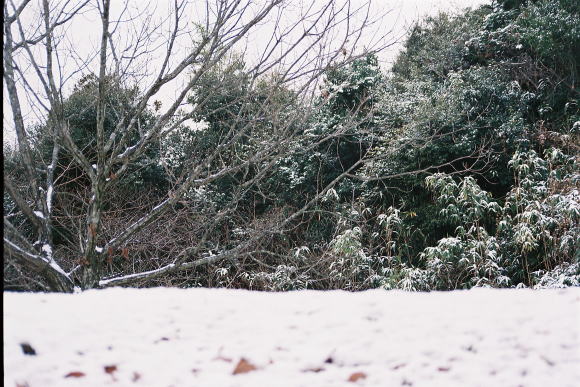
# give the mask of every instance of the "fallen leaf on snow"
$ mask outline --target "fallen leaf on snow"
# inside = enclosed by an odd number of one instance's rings
[[[141,376],[138,372],[134,372],[133,375],[132,380],[133,382],[137,382],[141,377]]]
[[[78,371],[72,371],[65,375],[65,378],[80,378],[85,376],[86,375],[82,372]]]
[[[549,366],[553,367],[555,364],[556,363],[552,361],[546,357],[542,355],[540,356]]]
[[[218,360],[228,362],[232,362],[232,359],[227,357],[221,356],[223,355],[219,355],[217,356],[212,360]]]
[[[356,382],[361,379],[365,379],[367,376],[365,373],[361,372],[357,372],[352,374],[351,374],[349,378],[348,379],[349,382]]]
[[[26,382],[22,383],[24,384],[20,383],[17,382],[16,385],[16,387],[29,387],[29,384]]]
[[[302,371],[305,372],[312,372],[316,373],[324,371],[324,368],[320,367],[315,367],[313,368],[309,368]]]
[[[113,374],[116,370],[117,372],[117,366],[115,365],[107,365],[109,366],[104,366],[104,371],[108,374]]]
[[[26,343],[20,343],[20,345],[24,354],[29,355],[36,355],[36,351],[35,350],[30,344]]]
[[[443,372],[448,372],[450,369],[450,367],[438,367],[438,371]]]
[[[234,375],[251,372],[252,371],[257,370],[257,367],[250,363],[245,359],[241,358],[234,370],[232,375]]]
[[[231,362],[234,361],[230,358],[222,356],[222,353],[223,347],[220,347],[217,355],[213,360],[219,360],[227,362]]]

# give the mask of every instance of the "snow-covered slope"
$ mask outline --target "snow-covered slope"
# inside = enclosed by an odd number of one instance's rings
[[[4,293],[4,386],[221,386],[447,386],[577,386],[580,379],[580,288],[558,290],[496,290],[480,289],[468,291],[421,293],[374,291],[356,293],[307,291],[283,293],[263,293],[234,290],[198,289],[112,289],[69,295]],[[37,355],[24,355],[21,343],[28,343]]]

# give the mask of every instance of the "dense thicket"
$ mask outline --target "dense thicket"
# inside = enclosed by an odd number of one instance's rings
[[[188,103],[204,105],[196,115],[197,125],[183,125],[112,188],[117,191],[103,216],[112,233],[151,208],[157,190],[179,181],[179,170],[200,162],[236,129],[231,124],[250,126],[236,146],[214,161],[225,165],[258,151],[277,125],[274,121],[314,111],[302,125],[291,129],[297,135],[287,156],[273,161],[267,171],[252,165],[221,177],[203,190],[193,190],[173,208],[163,229],[147,226],[131,243],[128,249],[110,257],[109,274],[152,269],[170,261],[176,246],[203,244],[212,255],[248,240],[249,234],[266,230],[280,218],[291,219],[284,228],[256,240],[249,255],[204,268],[158,278],[142,286],[160,285],[241,287],[262,290],[400,288],[410,290],[444,290],[482,286],[505,287],[580,286],[580,184],[579,161],[580,115],[578,86],[580,50],[580,5],[575,0],[500,1],[454,16],[443,14],[415,25],[391,71],[382,71],[373,55],[326,73],[315,106],[301,106],[292,90],[277,84],[275,75],[258,80],[245,76],[243,58],[229,57],[214,71],[204,75]],[[90,77],[81,82],[64,105],[75,135],[89,149],[96,114],[84,101],[97,91]],[[68,207],[74,204],[82,187],[72,169],[63,177],[70,186],[55,203],[62,216],[59,246],[71,255],[70,268],[74,267],[75,242],[68,239],[66,228],[74,227],[74,221],[66,217]],[[116,92],[109,102],[106,128],[115,125],[115,110],[129,108],[125,101],[134,91],[115,84]],[[5,262],[5,287],[34,288],[34,283]],[[6,173],[18,174],[18,155],[5,158]],[[43,157],[43,128],[39,128],[37,157]],[[152,108],[142,118],[143,129],[156,113]],[[260,182],[246,191],[247,183],[259,174]],[[14,210],[5,193],[4,214]],[[58,167],[71,168],[64,153]],[[321,201],[309,202],[327,186]],[[210,222],[216,213],[228,213],[218,221]]]

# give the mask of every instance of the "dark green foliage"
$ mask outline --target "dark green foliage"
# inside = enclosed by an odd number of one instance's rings
[[[457,225],[438,215],[438,205],[432,202],[423,182],[424,177],[436,171],[474,177],[477,183],[501,202],[517,182],[508,164],[515,153],[534,149],[541,151],[552,146],[563,147],[573,153],[578,136],[574,132],[574,122],[578,121],[577,93],[573,87],[577,78],[577,58],[571,55],[580,38],[575,31],[579,20],[577,12],[569,2],[553,0],[537,2],[504,2],[493,7],[484,7],[454,18],[443,15],[427,21],[414,29],[386,84],[379,109],[383,114],[383,124],[376,133],[382,135],[372,151],[377,159],[364,166],[363,175],[385,177],[375,182],[369,182],[362,198],[367,206],[388,208],[393,205],[418,215],[403,221],[410,230],[419,230],[424,238],[414,240],[413,246],[427,247],[454,233]],[[425,173],[391,178],[387,176],[425,169]],[[547,45],[558,45],[559,59],[547,51]],[[416,250],[400,258],[405,262],[415,262]],[[487,219],[488,231],[491,235],[497,231],[493,219]]]
[[[303,133],[296,145],[297,152],[280,163],[276,179],[282,179],[284,186],[292,189],[292,196],[311,196],[323,189],[342,173],[348,170],[361,160],[371,145],[371,131],[374,126],[377,89],[382,82],[382,77],[376,57],[371,55],[354,61],[346,66],[329,70],[321,87],[321,94],[314,108],[316,112],[310,122],[306,123]],[[357,187],[345,180],[338,186],[337,193],[342,197],[350,197]],[[292,200],[286,189],[280,193],[288,195],[286,200]],[[303,153],[300,149],[310,149]]]
[[[172,133],[162,142],[163,158],[177,176],[187,169],[209,162],[212,166],[226,169],[250,160],[256,153],[264,150],[264,145],[277,138],[281,132],[293,133],[295,129],[286,125],[288,115],[296,113],[296,97],[294,93],[279,82],[275,74],[258,78],[251,76],[241,56],[227,57],[214,71],[204,73],[188,101],[194,108],[193,123],[179,128]],[[256,170],[262,167],[248,162],[244,168],[231,173],[226,173],[223,177],[212,183],[209,189],[217,206],[230,202],[235,197],[240,209],[264,212],[271,201],[262,195],[255,195],[251,192],[240,193],[240,185],[256,177]],[[220,151],[219,144],[231,144],[226,151]]]
[[[73,141],[90,163],[96,163],[96,133],[97,107],[95,103],[98,87],[96,76],[89,74],[81,79],[75,87],[71,94],[63,103],[63,113],[68,125],[69,132]],[[106,101],[104,127],[106,140],[119,124],[121,128],[121,134],[117,137],[115,145],[124,133],[122,128],[129,123],[119,122],[124,112],[133,108],[133,102],[140,91],[135,88],[127,89],[115,79],[108,77],[106,88]],[[158,146],[152,146],[145,153],[143,157],[130,167],[130,172],[125,176],[122,184],[163,188],[167,184],[164,172],[158,162],[159,158],[159,151]],[[57,165],[56,176],[60,176],[59,181],[73,181],[80,183],[87,178],[63,147]],[[49,163],[52,153],[52,138],[49,133],[51,128],[47,126],[40,126],[34,130],[38,139],[37,149],[45,162]],[[128,136],[127,143],[131,144],[138,140],[139,132],[145,132],[153,123],[155,119],[155,113],[146,108],[138,118],[136,127]]]
[[[457,71],[467,66],[465,55],[465,43],[483,27],[483,15],[489,11],[485,7],[454,18],[446,14],[441,14],[437,17],[429,18],[414,27],[405,45],[405,50],[397,59],[393,66],[392,71],[395,77],[399,77],[409,80],[433,80],[437,82],[443,81],[450,71]]]

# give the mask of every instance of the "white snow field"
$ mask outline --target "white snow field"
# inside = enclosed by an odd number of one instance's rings
[[[313,387],[336,386],[580,386],[580,288],[553,290],[507,290],[479,289],[467,291],[416,293],[377,290],[354,293],[338,291],[302,291],[283,293],[269,293],[216,289],[123,289],[115,288],[68,295],[4,293],[4,385],[35,387],[58,386],[192,386]]]

